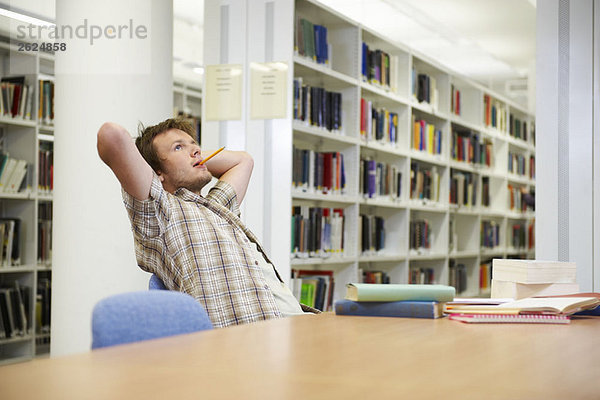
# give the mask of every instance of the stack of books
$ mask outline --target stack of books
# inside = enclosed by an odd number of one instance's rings
[[[347,285],[347,289],[345,299],[336,301],[334,306],[336,315],[371,316],[419,318],[438,318],[443,316],[443,307],[445,303],[453,300],[455,295],[455,288],[450,286],[425,284],[384,284],[352,283]]]
[[[570,316],[575,313],[596,308],[600,303],[600,297],[541,297],[539,298],[529,298],[512,301],[507,301],[488,299],[489,303],[468,301],[457,301],[445,304],[444,313],[449,314],[449,319],[469,323],[537,323],[566,324],[570,323]]]
[[[579,286],[576,282],[576,264],[572,262],[566,262],[512,259],[493,259],[492,273],[491,298],[504,298],[521,299],[530,297],[553,296],[579,293]]]

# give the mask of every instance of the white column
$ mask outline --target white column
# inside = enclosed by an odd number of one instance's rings
[[[149,125],[170,117],[172,112],[172,2],[157,0],[97,1],[87,0],[56,0],[57,28],[69,26],[74,29],[87,23],[88,39],[81,39],[84,29],[71,40],[57,39],[67,43],[67,50],[56,54],[55,135],[54,236],[52,290],[52,339],[51,352],[52,356],[87,351],[91,346],[91,311],[97,301],[111,294],[147,288],[148,275],[140,270],[135,259],[131,229],[121,198],[120,185],[110,170],[98,157],[96,147],[96,133],[103,122],[112,121],[122,124],[134,135],[139,121]],[[105,29],[102,37],[91,41],[92,24]]]
[[[231,149],[243,149],[254,157],[254,170],[242,208],[242,218],[250,229],[257,235],[284,280],[290,279],[290,255],[291,203],[291,167],[292,163],[291,94],[287,96],[287,118],[265,120],[250,119],[250,63],[275,61],[288,63],[288,92],[293,78],[293,0],[205,0],[205,28],[204,59],[205,65],[218,64],[243,64],[244,84],[242,103],[242,119],[238,121],[207,121],[203,118],[202,137],[204,147],[226,146]]]
[[[594,179],[594,104],[593,91],[594,83],[593,0],[571,2],[564,0],[550,0],[537,3],[537,54],[536,165],[536,258],[543,259],[577,262],[577,279],[582,291],[599,290],[598,283],[594,284],[594,270],[599,273],[600,256],[594,256],[593,232],[600,224],[600,214],[594,211],[594,188],[600,189],[600,178]]]

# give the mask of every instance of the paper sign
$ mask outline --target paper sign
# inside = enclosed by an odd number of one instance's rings
[[[250,119],[267,119],[286,118],[287,104],[287,81],[288,67],[287,63],[281,62],[258,63],[254,62],[250,64],[251,84],[251,90]]]
[[[242,65],[236,64],[223,64],[219,65],[208,65],[205,69],[206,76],[205,113],[205,120],[240,120],[242,115]]]

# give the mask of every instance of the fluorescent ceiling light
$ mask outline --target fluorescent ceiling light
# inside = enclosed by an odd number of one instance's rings
[[[5,9],[0,8],[0,15],[8,17],[17,20],[34,25],[43,26],[55,26],[55,24],[50,22],[19,13]]]

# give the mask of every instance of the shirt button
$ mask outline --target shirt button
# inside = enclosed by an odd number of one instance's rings
[[[255,265],[259,265],[259,263],[256,259],[255,261]]]

